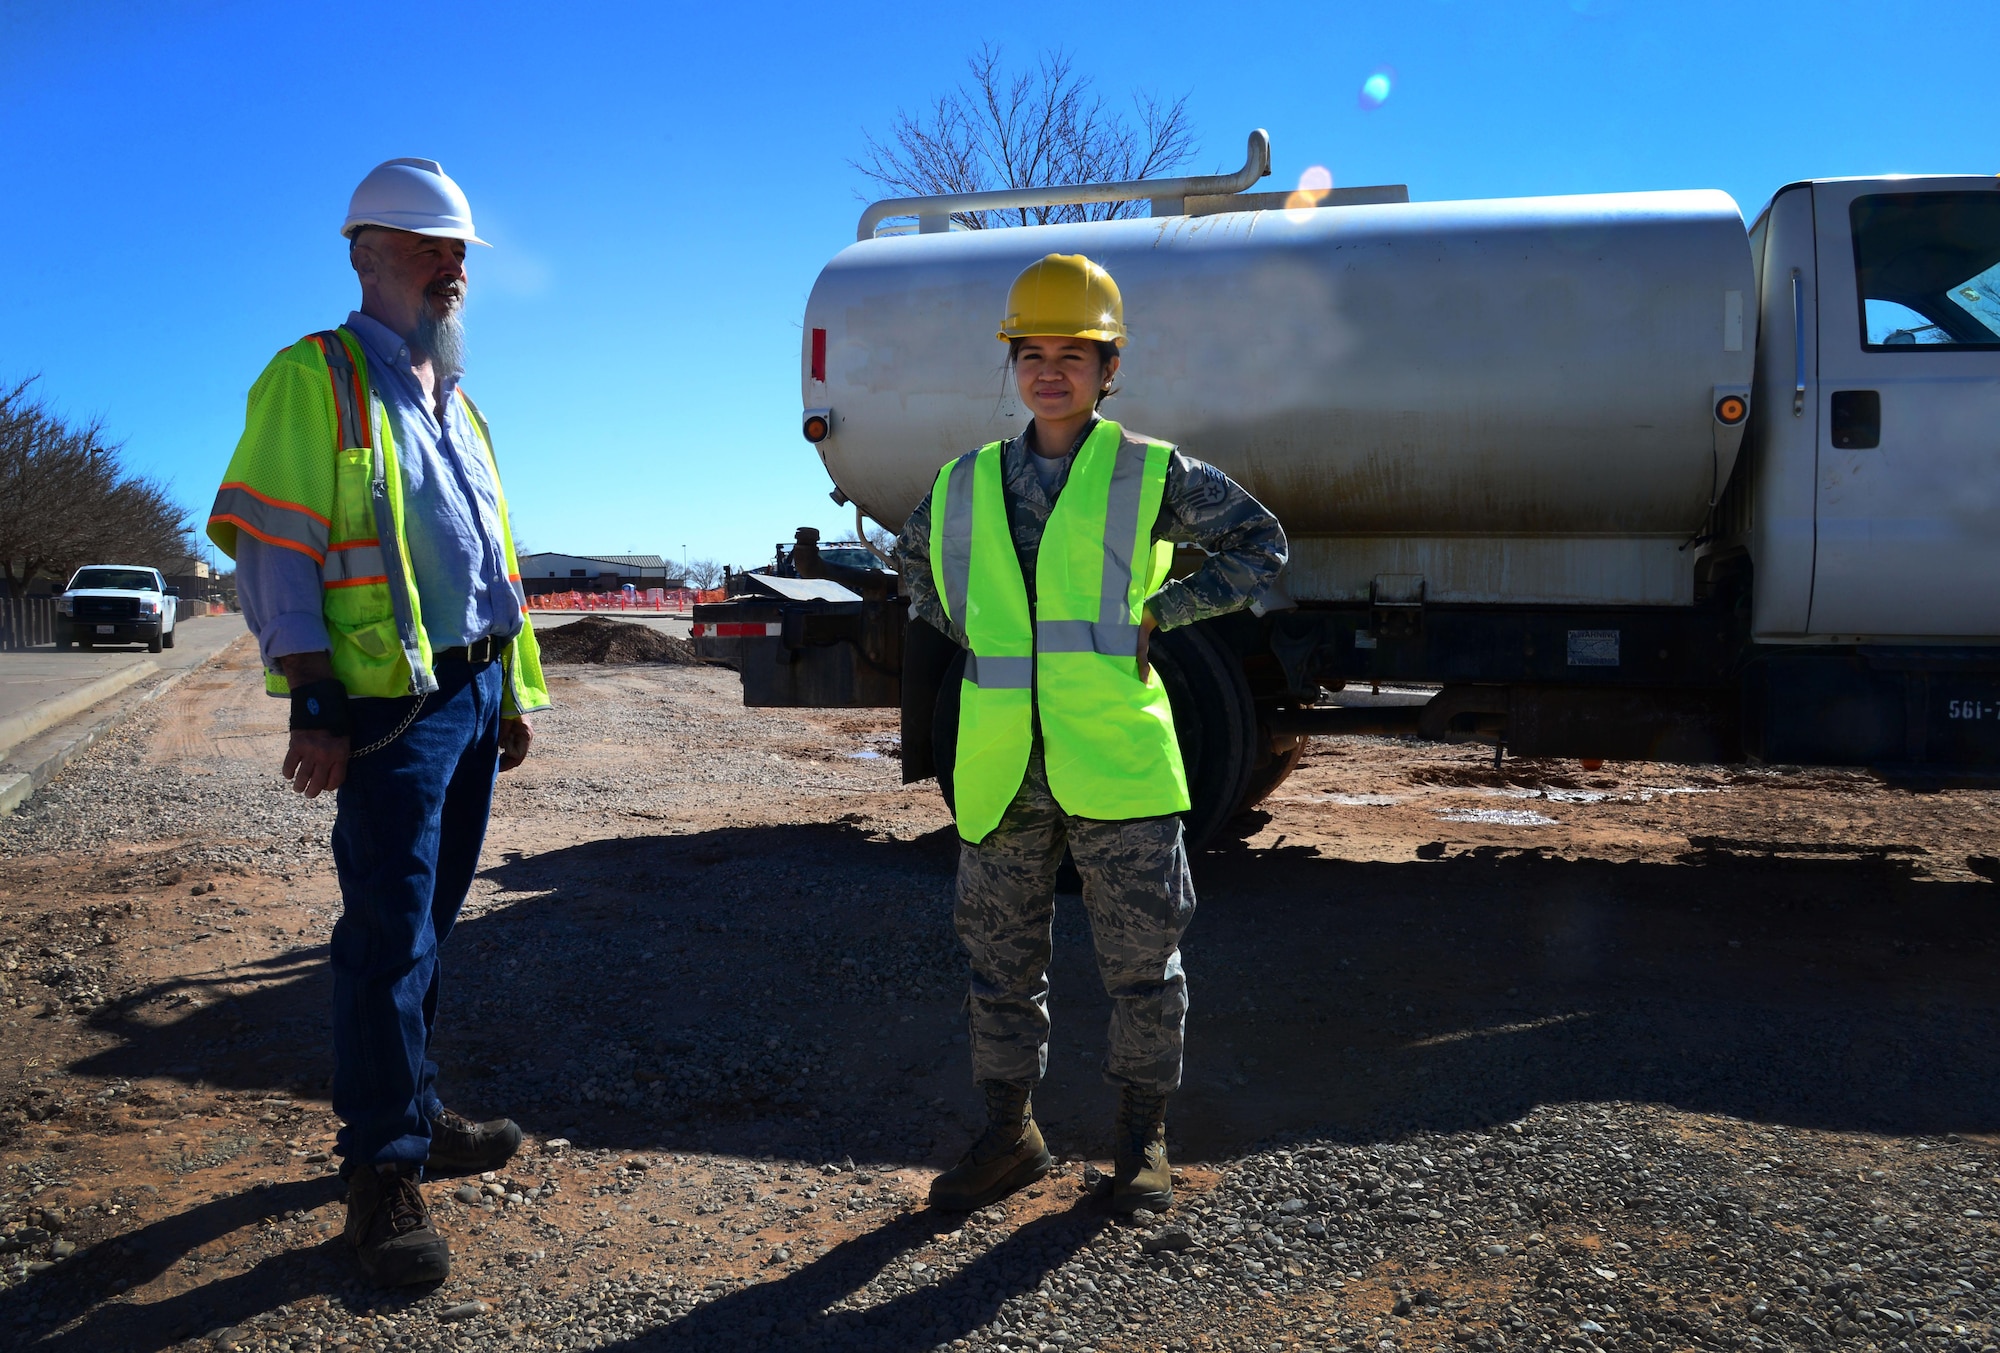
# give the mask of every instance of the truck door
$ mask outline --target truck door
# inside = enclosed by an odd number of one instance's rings
[[[1813,187],[1818,283],[1818,410],[1814,569],[1808,633],[1838,636],[1970,637],[2000,635],[2000,181],[1983,177],[1822,182]]]

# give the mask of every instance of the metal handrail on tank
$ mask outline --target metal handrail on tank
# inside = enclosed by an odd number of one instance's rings
[[[873,203],[861,215],[856,239],[870,240],[882,220],[898,216],[917,216],[920,233],[945,233],[953,213],[1151,199],[1154,216],[1183,214],[1187,197],[1229,195],[1243,191],[1271,173],[1270,140],[1264,128],[1249,133],[1245,166],[1234,174],[1131,181],[1104,184],[1062,185],[887,199]]]

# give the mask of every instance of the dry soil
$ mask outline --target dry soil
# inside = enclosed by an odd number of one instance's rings
[[[978,1126],[959,1010],[965,975],[948,919],[955,842],[933,786],[898,783],[893,712],[744,711],[730,671],[684,666],[559,667],[529,764],[501,781],[482,874],[450,940],[436,1054],[454,1108],[518,1118],[530,1143],[495,1177],[430,1185],[456,1264],[442,1290],[381,1294],[363,1284],[342,1245],[328,1086],[326,939],[339,906],[324,843],[333,805],[296,799],[277,779],[284,707],[261,696],[245,641],[68,770],[0,830],[0,1343],[31,1350],[533,1348],[1162,1350],[1428,1348],[1992,1348],[1999,1221],[2000,1036],[1993,792],[1897,789],[1859,772],[1510,762],[1496,771],[1487,750],[1383,739],[1321,740],[1279,793],[1198,862],[1187,1085],[1171,1109],[1181,1199],[1172,1216],[1114,1225],[1085,1194],[1084,1172],[1108,1156],[1113,1093],[1099,1078],[1106,1012],[1077,898],[1058,901],[1054,1047],[1037,1112],[1064,1167],[1041,1186],[969,1220],[926,1212],[923,1190]]]

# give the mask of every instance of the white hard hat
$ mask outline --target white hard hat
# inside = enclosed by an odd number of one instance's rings
[[[394,158],[374,168],[353,192],[342,234],[349,239],[362,226],[377,226],[431,236],[458,239],[477,244],[487,244],[475,235],[469,204],[462,190],[435,161],[417,158]]]

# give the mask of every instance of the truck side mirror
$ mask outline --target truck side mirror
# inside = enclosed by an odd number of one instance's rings
[[[169,586],[164,589],[164,595],[177,598],[181,595],[180,590],[174,586]]]

